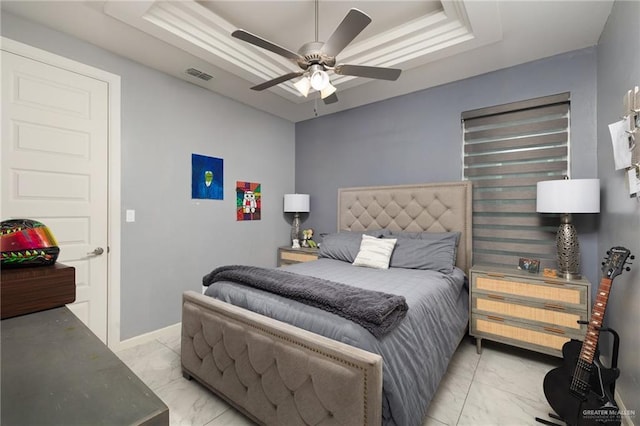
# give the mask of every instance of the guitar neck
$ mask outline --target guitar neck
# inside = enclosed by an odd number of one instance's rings
[[[612,280],[608,278],[602,278],[598,290],[595,302],[593,306],[591,318],[588,325],[586,335],[584,340],[579,358],[590,365],[593,363],[599,337],[599,332],[602,325],[608,300],[612,282]]]

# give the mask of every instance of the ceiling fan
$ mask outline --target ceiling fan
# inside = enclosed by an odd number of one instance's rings
[[[371,18],[360,10],[352,8],[326,42],[318,41],[318,0],[315,0],[315,41],[304,43],[297,53],[242,29],[238,29],[231,34],[234,37],[287,58],[297,63],[301,70],[283,75],[252,87],[252,90],[261,91],[303,75],[303,79],[293,84],[303,96],[307,96],[311,88],[319,91],[325,104],[337,103],[336,89],[331,83],[327,70],[332,71],[336,74],[395,81],[401,73],[401,69],[368,66],[341,64],[336,65],[336,56],[371,22]]]

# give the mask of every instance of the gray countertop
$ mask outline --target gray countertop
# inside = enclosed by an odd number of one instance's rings
[[[65,306],[54,309],[8,319],[1,320],[1,425],[169,425],[169,413],[166,405],[109,349]]]

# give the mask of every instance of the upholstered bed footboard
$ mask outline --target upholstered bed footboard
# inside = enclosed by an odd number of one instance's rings
[[[382,358],[378,355],[350,346],[188,290],[183,296],[181,353],[183,373],[189,378],[193,377],[253,419],[264,424],[381,425]]]

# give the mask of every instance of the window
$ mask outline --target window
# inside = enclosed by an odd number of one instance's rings
[[[514,267],[520,257],[541,259],[540,267],[556,267],[557,252],[555,239],[558,223],[557,216],[536,214],[536,183],[543,180],[560,179],[569,173],[569,135],[570,111],[569,92],[525,101],[464,112],[462,116],[464,161],[463,178],[473,182],[473,249],[474,263]]]

